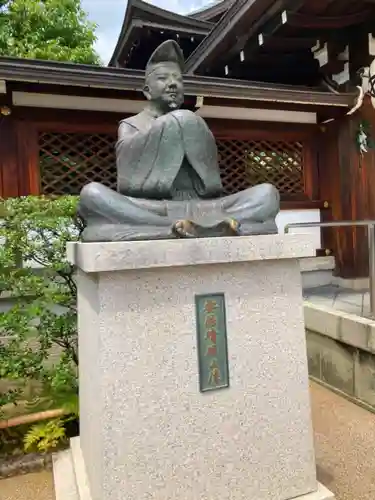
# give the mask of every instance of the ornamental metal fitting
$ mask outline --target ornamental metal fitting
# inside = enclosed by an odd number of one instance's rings
[[[12,113],[11,109],[7,106],[1,106],[0,109],[0,114],[4,116],[8,116]]]

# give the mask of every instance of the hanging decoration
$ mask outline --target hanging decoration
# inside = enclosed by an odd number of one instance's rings
[[[360,70],[359,74],[362,80],[361,86],[356,87],[359,89],[359,93],[355,106],[346,114],[351,115],[362,106],[365,95],[367,94],[370,98],[373,108],[375,108],[375,58],[369,67],[363,68]],[[360,121],[356,135],[356,141],[359,152],[362,156],[370,150],[368,149],[375,149],[375,143],[371,133],[371,126],[369,122],[365,120]]]
[[[372,136],[371,131],[371,127],[368,121],[362,120],[359,124],[358,130],[356,136],[356,141],[359,151],[362,156],[370,150],[368,149],[375,149],[375,142]]]
[[[366,94],[370,96],[372,106],[375,108],[375,58],[369,67],[360,68],[362,69],[358,73],[361,78],[361,86],[357,86],[359,93],[355,105],[348,111],[347,115],[351,115],[361,107],[363,103],[364,98]]]

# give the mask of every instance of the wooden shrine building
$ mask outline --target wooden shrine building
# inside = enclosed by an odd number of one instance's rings
[[[261,182],[272,182],[282,194],[282,211],[278,220],[281,228],[288,222],[354,219],[375,219],[375,155],[370,146],[367,152],[360,153],[357,141],[361,130],[371,136],[371,124],[375,124],[375,111],[367,96],[355,114],[347,115],[358,99],[361,75],[375,57],[375,41],[372,34],[375,18],[375,0],[224,0],[186,17],[166,11],[139,0],[129,0],[121,32],[108,68],[0,57],[0,196],[7,197],[35,194],[78,194],[83,185],[93,179],[115,188],[116,178],[114,149],[118,120],[141,110],[144,105],[142,91],[144,66],[152,51],[164,40],[172,38],[178,41],[187,59],[185,79],[186,95],[185,105],[206,119],[217,140],[223,183],[227,194]],[[363,228],[316,231],[318,252],[334,254],[336,261],[336,274],[345,278],[366,276],[368,272],[366,236]]]

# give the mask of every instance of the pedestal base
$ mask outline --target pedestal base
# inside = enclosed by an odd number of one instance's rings
[[[55,492],[55,500],[92,500],[89,489],[84,463],[80,446],[80,442],[79,438],[74,438],[71,442],[71,449],[56,454],[53,458],[53,469]],[[321,484],[317,482],[317,490],[308,494],[292,499],[295,500],[335,500],[335,496],[326,488]],[[285,500],[293,500],[286,497]]]
[[[313,256],[314,248],[311,236],[298,234],[285,236],[273,235],[266,236],[116,243],[75,244],[69,251],[78,269],[78,295],[80,382],[80,445],[92,500],[247,500],[332,499],[317,487],[310,409],[301,281],[299,258]],[[223,309],[217,318],[212,312],[219,303]],[[84,488],[81,500],[87,500],[88,488]],[[227,388],[200,392],[218,385]],[[222,298],[217,300],[205,299],[201,302],[201,296]]]

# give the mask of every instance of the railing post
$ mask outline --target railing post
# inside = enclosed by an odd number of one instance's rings
[[[368,241],[369,263],[369,280],[370,302],[370,313],[373,318],[375,315],[375,224],[368,224]]]

